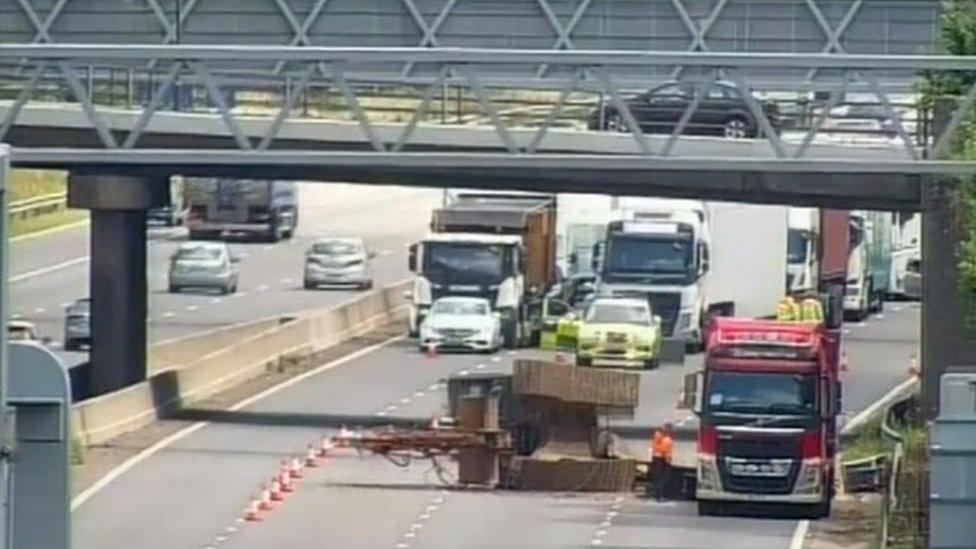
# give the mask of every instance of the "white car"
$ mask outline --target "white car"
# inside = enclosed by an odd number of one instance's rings
[[[362,239],[358,238],[324,238],[313,243],[306,252],[304,270],[304,288],[308,290],[317,288],[321,285],[352,285],[361,289],[370,289],[373,285],[372,268],[369,261],[375,257],[373,252],[368,252]]]
[[[501,316],[492,311],[488,300],[482,298],[462,297],[444,297],[434,302],[420,327],[419,344],[422,351],[432,346],[436,349],[452,349],[494,352],[501,347]]]

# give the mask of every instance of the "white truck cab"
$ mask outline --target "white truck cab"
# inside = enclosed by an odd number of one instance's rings
[[[819,265],[817,245],[819,238],[819,210],[815,208],[802,208],[790,207],[788,214],[787,258],[787,287],[790,292],[795,293],[817,290],[819,274]]]

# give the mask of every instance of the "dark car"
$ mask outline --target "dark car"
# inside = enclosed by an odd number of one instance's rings
[[[698,135],[718,135],[730,138],[748,138],[760,135],[760,126],[738,88],[724,83],[713,83],[704,93],[682,133]],[[693,101],[697,87],[692,83],[668,83],[652,89],[644,94],[625,98],[625,102],[644,133],[671,133],[677,125],[686,109]],[[629,131],[624,117],[611,102],[604,105],[602,118],[598,107],[589,117],[588,126],[591,130]],[[779,129],[779,114],[777,106],[771,102],[762,102],[757,100],[774,129]]]
[[[70,351],[75,351],[91,345],[91,300],[88,298],[83,298],[75,301],[67,307],[66,312],[64,331],[64,349]]]

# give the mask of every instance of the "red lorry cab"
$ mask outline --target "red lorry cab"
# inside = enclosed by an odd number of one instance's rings
[[[833,480],[833,457],[836,446],[835,422],[838,406],[837,359],[838,335],[821,324],[715,317],[709,324],[699,414],[697,495],[701,514],[711,514],[732,502],[769,503],[780,509],[785,504],[796,504],[800,515],[819,517],[829,513]]]

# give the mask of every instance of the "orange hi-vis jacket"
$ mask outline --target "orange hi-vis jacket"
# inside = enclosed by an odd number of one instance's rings
[[[651,443],[651,459],[658,458],[670,463],[672,459],[673,451],[673,440],[671,436],[666,434],[660,430],[655,430]]]

